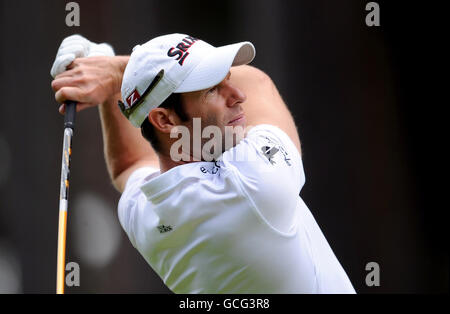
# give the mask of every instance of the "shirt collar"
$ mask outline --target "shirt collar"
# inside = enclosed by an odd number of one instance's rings
[[[194,162],[177,166],[161,174],[158,172],[149,177],[150,181],[149,181],[140,187],[141,191],[145,194],[147,200],[156,203],[167,197],[175,187],[189,181],[193,181],[210,178],[219,174],[220,166],[218,162]]]

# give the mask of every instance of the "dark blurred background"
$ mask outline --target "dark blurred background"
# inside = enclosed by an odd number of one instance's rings
[[[303,147],[306,183],[301,193],[358,293],[413,293],[448,292],[448,258],[447,243],[429,185],[433,185],[426,154],[429,137],[423,123],[430,118],[424,91],[428,78],[422,74],[427,62],[423,54],[429,37],[423,26],[426,8],[413,6],[409,1],[377,1],[381,10],[381,27],[368,27],[365,23],[367,1],[350,0],[336,1],[312,0],[303,1],[247,0],[210,1],[109,0],[77,1],[81,9],[81,27],[68,27],[65,23],[67,1],[0,0],[0,88],[2,100],[0,107],[0,293],[54,293],[56,280],[56,260],[59,188],[64,119],[58,113],[51,86],[50,69],[60,42],[68,35],[80,33],[92,41],[110,43],[120,55],[129,54],[134,45],[143,43],[158,35],[175,32],[191,34],[217,46],[247,40],[255,44],[258,55],[253,63],[271,76],[295,117]],[[117,216],[117,203],[120,196],[111,185],[104,163],[101,132],[97,109],[93,108],[78,115],[73,147],[68,225],[67,260],[79,263],[81,270],[81,286],[66,289],[66,293],[165,293],[170,292],[130,243],[121,228]],[[367,262],[377,262],[381,269],[381,286],[368,288],[365,283]]]

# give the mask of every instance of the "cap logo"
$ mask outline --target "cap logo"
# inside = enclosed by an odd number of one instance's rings
[[[183,66],[185,60],[188,56],[189,54],[188,50],[192,47],[192,45],[199,40],[191,36],[187,36],[179,43],[178,43],[176,47],[173,47],[168,50],[167,55],[170,57],[176,57],[175,60],[177,60],[181,67],[182,66]]]
[[[130,119],[130,117],[137,108],[139,108],[146,98],[158,84],[162,79],[164,75],[164,71],[162,68],[154,78],[142,95],[140,95],[136,88],[126,99],[127,104],[126,104],[119,100],[118,105],[123,115],[128,119]]]
[[[141,97],[136,88],[126,99],[127,105],[128,103],[128,108],[134,107],[133,106],[140,98]]]

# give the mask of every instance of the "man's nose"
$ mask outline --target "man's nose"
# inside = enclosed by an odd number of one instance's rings
[[[238,104],[245,102],[246,98],[246,95],[238,88],[232,85],[231,83],[227,82],[226,86],[228,95],[227,96],[227,106],[232,107]]]

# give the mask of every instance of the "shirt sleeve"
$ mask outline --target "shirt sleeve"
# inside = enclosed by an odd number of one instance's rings
[[[223,154],[221,158],[224,167],[233,171],[238,184],[256,209],[273,228],[286,233],[293,227],[296,214],[296,209],[300,192],[305,182],[305,176],[301,157],[295,145],[286,133],[277,127],[270,125],[258,125],[251,129],[245,138],[237,145]]]
[[[128,179],[123,192],[119,201],[118,208],[118,215],[120,223],[122,227],[125,231],[134,247],[136,247],[136,242],[134,238],[132,227],[133,223],[132,218],[137,207],[142,203],[146,203],[146,198],[140,188],[144,184],[145,184],[149,177],[160,170],[152,167],[143,167],[136,170],[132,173]]]

